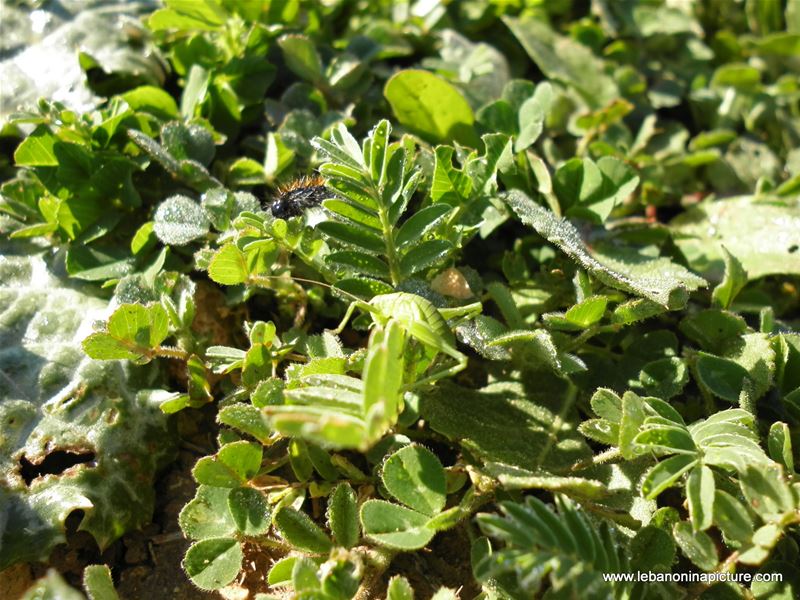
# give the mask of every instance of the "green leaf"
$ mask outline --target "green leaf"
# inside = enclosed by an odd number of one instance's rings
[[[234,469],[218,460],[216,457],[202,457],[196,464],[192,471],[193,476],[197,482],[204,485],[225,488],[235,488],[245,482]]]
[[[507,287],[498,282],[492,282],[486,285],[487,290],[491,298],[500,310],[505,320],[509,327],[522,329],[524,326],[524,321],[521,313],[514,300],[513,295]],[[537,341],[542,343],[542,345],[547,345],[547,342],[542,335],[546,332],[539,331],[529,338],[532,342]],[[554,364],[560,362],[558,358],[558,351],[553,347]],[[497,343],[497,338],[492,343]],[[557,369],[561,365],[555,365]]]
[[[303,551],[315,554],[324,554],[330,551],[332,543],[324,531],[309,518],[305,513],[289,507],[283,507],[273,516],[274,523],[283,538],[294,547]]]
[[[341,475],[335,466],[329,453],[325,450],[316,444],[308,443],[307,445],[309,457],[314,467],[318,474],[328,481],[337,481]]]
[[[39,125],[35,130],[24,139],[17,148],[14,154],[15,163],[19,166],[59,166],[59,161],[54,151],[54,147],[59,141],[57,138],[46,125]]]
[[[614,423],[619,423],[622,419],[622,402],[620,397],[610,389],[604,388],[598,388],[592,396],[590,402],[592,409],[597,415]]]
[[[187,551],[182,563],[184,569],[193,583],[202,590],[213,590],[221,588],[232,582],[239,572],[243,556],[241,546],[237,540],[223,537],[203,540],[195,543]]]
[[[631,555],[631,568],[638,571],[670,572],[676,555],[676,547],[669,533],[660,527],[649,525],[639,530],[631,541],[630,555]]]
[[[203,237],[209,232],[210,224],[205,213],[199,205],[190,198],[180,195],[176,195],[168,198],[159,205],[154,215],[154,231],[160,240],[165,244],[182,246]]]
[[[446,501],[446,486],[444,469],[436,456],[424,447],[415,445],[409,445],[392,454],[384,463],[381,478],[389,493],[397,500],[418,512],[432,517],[443,509]]]
[[[752,90],[756,88],[760,82],[761,75],[758,69],[745,64],[739,64],[733,63],[720,66],[715,72],[711,81],[711,86],[724,87],[728,86],[745,91]]]
[[[227,487],[223,488],[204,485],[200,485],[193,499],[181,510],[178,521],[185,536],[193,540],[230,536],[238,529],[229,508],[228,500],[232,489]]]
[[[367,538],[380,545],[395,549],[408,551],[422,548],[426,546],[434,536],[436,532],[426,526],[428,519],[426,515],[404,507],[381,500],[368,500],[362,505],[360,513],[364,534]]]
[[[89,281],[100,281],[121,278],[131,273],[134,269],[133,261],[127,252],[114,249],[107,253],[96,246],[74,245],[68,249],[65,264],[68,274],[72,277]]]
[[[327,514],[328,523],[336,544],[346,548],[353,548],[358,543],[360,536],[357,501],[355,493],[348,483],[340,483],[329,496]]]
[[[650,419],[646,419],[644,426],[644,430],[634,438],[634,445],[646,446],[649,449],[657,452],[682,453],[691,455],[695,454],[697,450],[693,441],[689,433],[686,428],[678,425],[654,424],[649,423]]]
[[[412,244],[418,243],[431,230],[439,223],[443,220],[446,215],[451,212],[451,207],[443,203],[431,205],[416,212],[407,220],[403,224],[399,229],[395,238],[395,242],[399,248]]]
[[[165,30],[212,31],[221,27],[228,16],[220,4],[214,0],[199,0],[195,2],[189,3],[169,2],[168,7],[156,10],[148,19],[148,25],[151,30],[156,31]]]
[[[689,338],[699,344],[702,349],[722,354],[725,350],[733,345],[733,341],[747,330],[747,325],[743,318],[730,312],[717,309],[707,309],[689,315],[683,319],[679,325],[680,331]]]
[[[449,241],[443,240],[429,240],[413,246],[413,247],[406,252],[400,262],[401,273],[404,277],[408,277],[414,274],[436,265],[448,256],[454,248]]]
[[[264,165],[252,159],[246,158],[240,158],[233,162],[229,167],[227,181],[231,187],[250,186],[259,185],[265,183],[267,179]]]
[[[276,561],[271,567],[267,577],[267,583],[272,586],[285,585],[291,583],[292,575],[295,564],[302,558],[298,556],[288,556]]]
[[[645,418],[645,405],[641,398],[632,392],[628,391],[622,396],[622,418],[620,422],[619,433],[619,442],[620,452],[625,459],[631,460],[641,453],[641,449],[637,448],[634,440],[640,432]]]
[[[699,381],[710,391],[719,397],[734,403],[738,402],[740,393],[743,388],[745,381],[749,379],[747,371],[741,366],[733,361],[699,351],[696,363],[696,370]]]
[[[542,133],[545,121],[551,109],[554,99],[554,93],[551,84],[546,81],[538,85],[533,95],[521,104],[518,114],[518,125],[519,133],[514,144],[514,152],[521,152],[534,143]]]
[[[431,186],[431,199],[437,203],[445,203],[452,206],[458,206],[465,204],[472,190],[472,180],[465,170],[456,168],[453,164],[454,148],[447,146],[436,146],[435,151],[435,160],[433,180]]]
[[[318,230],[328,236],[346,245],[365,250],[372,253],[385,250],[384,244],[381,238],[364,228],[340,222],[327,221],[320,223],[317,227]]]
[[[689,293],[705,285],[705,281],[667,258],[648,258],[632,249],[624,250],[618,247],[605,253],[589,250],[574,226],[566,220],[559,219],[551,212],[539,206],[523,193],[517,190],[513,190],[504,197],[522,222],[534,228],[537,232],[605,284],[644,297],[672,310],[682,308],[687,302]]]
[[[706,465],[701,465],[690,473],[687,479],[686,494],[689,505],[690,520],[695,531],[704,531],[712,525],[713,509],[715,498],[715,485],[713,472]]]
[[[794,461],[792,449],[792,441],[789,427],[786,423],[780,422],[776,422],[771,425],[767,439],[769,455],[775,461],[783,465],[789,473],[794,472]]]
[[[651,500],[656,498],[665,490],[673,485],[686,473],[693,469],[698,463],[697,457],[689,455],[683,455],[679,454],[662,461],[649,470],[641,485],[642,493],[646,499]]]
[[[303,35],[290,34],[282,36],[278,39],[278,43],[283,53],[284,59],[289,69],[302,78],[314,83],[319,82],[323,80],[321,60],[312,41]]]
[[[218,457],[221,462],[231,468],[243,480],[247,480],[253,477],[259,472],[262,459],[262,447],[258,444],[245,441],[239,441],[224,445],[218,453]]]
[[[779,274],[800,275],[800,218],[800,205],[755,202],[752,197],[739,197],[711,202],[707,201],[691,208],[670,222],[676,244],[687,259],[689,266],[711,280],[722,280],[726,251],[737,258],[750,280],[755,280],[765,276]]]
[[[663,313],[666,309],[657,303],[646,299],[637,298],[618,305],[614,310],[611,317],[612,323],[616,323],[624,325],[629,325],[652,317]]]
[[[326,263],[340,267],[352,272],[359,273],[381,278],[389,278],[389,272],[388,265],[380,259],[371,255],[359,252],[351,251],[342,251],[329,254],[325,258]]]
[[[693,531],[692,525],[688,522],[682,521],[673,526],[673,535],[676,542],[685,556],[695,565],[704,571],[711,571],[716,568],[718,561],[717,549],[712,539],[704,531]]]
[[[395,424],[402,408],[402,395],[400,389],[403,382],[403,350],[405,343],[405,333],[397,320],[391,320],[385,328],[376,328],[371,335],[364,364],[362,413],[369,425],[369,438],[363,441],[362,445],[370,445],[382,436],[388,428]]]
[[[468,146],[477,147],[479,141],[473,127],[474,117],[472,110],[466,100],[459,91],[446,81],[427,71],[410,69],[398,72],[389,79],[384,90],[384,94],[388,101],[397,120],[405,127],[429,141],[434,143],[455,140]]]
[[[783,534],[782,528],[778,525],[774,523],[769,523],[757,529],[754,533],[751,541],[752,545],[746,550],[742,552],[739,557],[739,562],[746,565],[756,565],[763,564],[776,544]]]
[[[366,277],[351,277],[339,280],[335,285],[334,288],[357,297],[368,300],[378,295],[391,293],[395,291],[391,286],[382,281]]]
[[[607,296],[595,296],[586,299],[570,308],[565,314],[566,320],[582,328],[588,327],[601,320],[605,312],[608,300]]]
[[[635,189],[640,179],[632,169],[623,162],[613,157],[603,157],[596,163],[588,158],[581,160],[576,158],[567,162],[556,171],[553,182],[554,189],[562,206],[567,210],[567,215],[587,219],[599,224],[605,221],[613,209],[624,201]]]
[[[639,380],[648,394],[665,399],[669,399],[681,393],[689,380],[688,370],[684,361],[675,357],[669,357],[647,363],[640,372]]]
[[[588,458],[591,454],[583,439],[574,428],[573,407],[566,396],[563,380],[546,370],[534,371],[536,387],[525,387],[511,382],[498,382],[477,390],[465,388],[447,383],[441,383],[421,398],[420,413],[433,430],[456,442],[481,461],[503,463],[532,471],[563,472],[576,462]],[[557,422],[559,444],[552,444],[551,428]]]
[[[271,525],[270,514],[270,509],[264,494],[258,490],[250,488],[234,488],[228,496],[228,507],[238,530],[241,534],[248,536],[256,536],[265,534]]]
[[[154,225],[152,221],[147,221],[138,229],[131,240],[130,246],[131,252],[135,255],[145,252],[148,250],[153,248],[157,242],[157,239],[153,231]]]
[[[171,95],[167,91],[154,86],[147,85],[138,87],[119,96],[135,111],[149,113],[164,121],[179,118],[179,112],[177,104]]]
[[[245,254],[234,243],[228,243],[223,246],[215,253],[208,266],[209,276],[213,281],[226,285],[235,285],[243,283],[249,278],[249,271],[246,260]]]
[[[272,432],[262,414],[255,406],[244,404],[235,404],[221,409],[218,415],[218,419],[220,423],[237,429],[253,437],[263,444],[267,444],[272,434]],[[254,395],[258,393],[257,390]]]
[[[55,545],[64,541],[66,517],[80,510],[79,528],[92,536],[102,550],[127,531],[150,522],[154,499],[153,483],[155,475],[173,456],[175,440],[155,400],[166,395],[157,372],[133,368],[129,363],[95,362],[86,357],[78,343],[96,319],[106,315],[107,301],[98,298],[96,288],[86,288],[74,280],[66,284],[54,274],[48,252],[42,253],[31,247],[5,246],[0,264],[0,295],[4,309],[0,318],[3,346],[0,356],[0,422],[4,424],[0,444],[0,524],[0,570],[15,562],[45,561]],[[109,330],[148,344],[160,342],[166,332],[167,318],[162,308],[135,307],[132,322],[127,321],[128,309],[123,305]],[[68,468],[33,478],[27,485],[20,475],[20,461],[23,457],[33,465],[49,464],[62,453],[78,461]]]
[[[792,488],[786,483],[782,470],[779,465],[757,465],[749,464],[740,476],[740,487],[751,508],[765,520],[777,520],[784,514],[796,509],[797,505]]]
[[[291,468],[295,475],[298,481],[305,482],[309,480],[313,473],[313,465],[308,455],[307,446],[303,440],[294,438],[289,442],[288,455]]]
[[[712,303],[717,306],[723,309],[729,308],[734,299],[746,284],[748,280],[747,274],[739,260],[722,247],[725,266],[725,274],[720,284],[716,286],[712,292]]]
[[[339,558],[329,570],[323,570],[320,574],[322,592],[332,598],[339,598],[343,600],[355,597],[359,590],[361,574],[354,563],[346,558]]]
[[[752,519],[748,513],[746,507],[738,500],[723,490],[716,489],[713,510],[713,516],[714,524],[730,539],[740,542],[744,542],[750,539],[753,534],[753,524]]]
[[[399,575],[394,575],[389,581],[387,588],[387,595],[386,600],[414,600],[414,592],[410,584],[406,578]]]
[[[545,22],[531,18],[519,19],[504,16],[503,20],[531,58],[548,78],[568,85],[576,90],[588,106],[598,108],[618,97],[619,92],[613,78],[605,73],[604,63],[592,54],[591,50],[582,44],[569,38],[556,34]]]
[[[106,331],[92,334],[83,341],[83,348],[87,355],[96,359],[105,360],[128,359],[141,364],[148,362],[152,357],[149,351],[158,347],[168,334],[168,316],[160,304],[154,304],[148,307],[137,304],[126,304],[119,307],[108,320]]]
[[[365,205],[359,205],[334,198],[324,200],[323,205],[329,212],[334,213],[343,220],[348,222],[356,227],[361,226],[365,227],[368,231],[372,230],[376,233],[380,233],[382,225],[378,217],[372,210],[368,210]]]
[[[183,119],[189,119],[195,116],[198,106],[204,101],[208,94],[208,89],[211,78],[209,71],[198,64],[193,64],[189,69],[181,98],[180,112]]]
[[[118,600],[119,597],[114,587],[110,569],[107,565],[89,565],[84,569],[83,578],[83,584],[89,600]]]
[[[313,592],[318,591],[320,584],[317,572],[318,566],[314,561],[306,557],[299,557],[293,566],[291,579],[292,587],[299,592]]]
[[[525,594],[517,597],[535,598],[541,596],[541,588],[547,585],[550,589],[547,594],[558,594],[562,597],[601,598],[620,597],[603,578],[602,573],[627,571],[627,562],[623,557],[625,553],[607,526],[596,528],[586,515],[564,496],[556,495],[557,513],[533,496],[526,497],[524,502],[505,501],[501,503],[502,517],[495,514],[479,514],[477,520],[482,532],[503,541],[506,546],[490,553],[485,552],[477,560],[473,568],[481,581],[486,582],[490,578],[504,582],[511,576]]]
[[[248,389],[255,390],[261,382],[269,379],[272,374],[272,362],[273,358],[269,347],[261,343],[256,343],[246,352],[242,365],[242,384]]]

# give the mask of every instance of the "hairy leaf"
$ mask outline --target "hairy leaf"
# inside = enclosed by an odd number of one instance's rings
[[[689,293],[705,285],[706,281],[666,258],[651,258],[638,253],[635,249],[614,247],[601,251],[589,249],[574,226],[567,221],[559,219],[551,212],[537,205],[521,191],[513,190],[506,195],[506,200],[524,224],[531,226],[541,235],[605,284],[646,298],[672,310],[682,308],[688,300]]]

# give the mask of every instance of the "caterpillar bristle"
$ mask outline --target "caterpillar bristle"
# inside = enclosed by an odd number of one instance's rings
[[[277,194],[281,195],[296,189],[325,186],[326,181],[321,175],[306,175],[295,179],[278,187]]]
[[[300,177],[287,184],[280,186],[270,205],[270,210],[275,218],[287,218],[301,215],[305,209],[319,205],[325,199],[332,196],[325,186],[326,182],[324,178],[318,175]]]

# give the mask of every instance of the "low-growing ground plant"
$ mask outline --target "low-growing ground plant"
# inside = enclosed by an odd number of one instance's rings
[[[59,94],[9,109],[3,97],[0,273],[0,569],[26,563],[41,573],[55,549],[87,532],[97,550],[80,575],[49,570],[25,597],[81,597],[77,584],[94,600],[116,599],[125,567],[114,545],[173,499],[157,481],[179,450],[193,452],[193,495],[159,539],[187,542],[176,577],[190,580],[194,591],[234,597],[319,599],[790,598],[800,597],[800,67],[800,4],[794,0],[590,2],[418,2],[167,0],[157,6],[93,3],[87,8],[134,28],[105,53],[88,43],[76,57],[81,106]],[[29,14],[5,0],[2,6],[23,23]]]

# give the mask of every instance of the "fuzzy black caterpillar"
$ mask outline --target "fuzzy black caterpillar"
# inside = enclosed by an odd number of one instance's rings
[[[308,208],[319,205],[322,201],[333,196],[325,187],[325,181],[322,177],[316,176],[314,177],[302,177],[285,186],[280,187],[269,207],[274,217],[284,219],[300,215]]]

